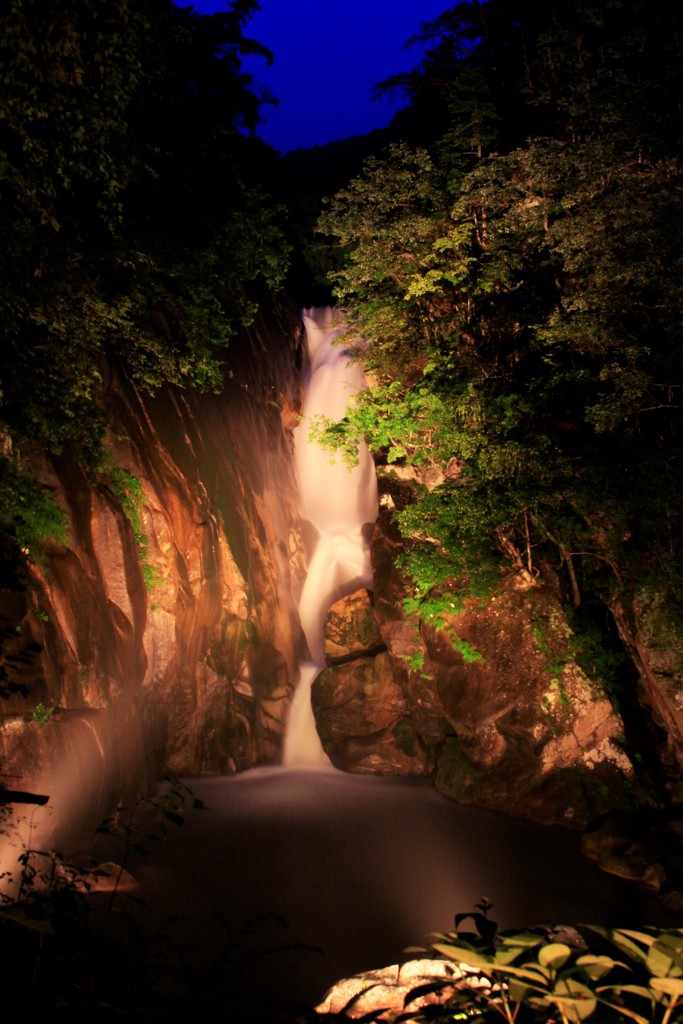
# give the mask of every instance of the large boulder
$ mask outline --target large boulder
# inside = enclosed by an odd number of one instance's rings
[[[667,776],[675,783],[683,774],[683,633],[680,628],[683,617],[680,595],[676,605],[655,587],[641,586],[629,602],[625,595],[611,608],[621,639],[639,674],[638,698],[642,707],[654,723],[659,759]]]
[[[362,588],[340,599],[332,605],[327,614],[324,625],[324,650],[327,661],[355,656],[362,652],[378,652],[383,645],[375,617],[372,596],[368,590]]]
[[[385,652],[372,657],[362,657],[325,669],[314,684],[312,694],[317,726],[323,745],[336,768],[352,772],[402,775],[409,774],[425,774],[430,768],[429,758],[416,732],[404,692],[396,679],[390,658]]]
[[[435,783],[442,792],[456,799],[548,823],[560,823],[580,828],[610,807],[631,807],[643,793],[624,745],[624,723],[598,682],[589,678],[574,658],[573,635],[552,573],[536,581],[508,574],[488,601],[470,601],[463,607],[445,599],[436,620],[406,613],[404,603],[411,586],[401,572],[398,556],[405,547],[389,508],[382,509],[373,538],[375,613],[386,651],[383,667],[384,688],[389,692],[388,676],[394,676],[392,707],[401,709],[401,720],[410,723],[410,747],[419,751],[419,764],[434,764]],[[337,674],[335,686],[326,680],[326,693],[348,693]],[[372,731],[365,710],[366,731]]]
[[[338,981],[325,995],[323,999],[315,1008],[316,1013],[353,1020],[371,1015],[373,1020],[392,1021],[400,1017],[404,1024],[415,1024],[424,1017],[421,1012],[425,1007],[438,1005],[452,994],[454,985],[464,978],[468,984],[488,987],[488,982],[480,980],[468,966],[435,958],[409,961],[401,965],[396,964],[383,968],[367,971]],[[410,1013],[404,1013],[406,999],[410,1000]],[[412,996],[419,988],[424,994]]]
[[[325,748],[336,767],[349,772],[405,775],[428,773],[434,765],[415,729],[404,691],[392,660],[388,656],[378,627],[372,594],[363,588],[338,600],[329,610],[324,625],[325,649],[328,666],[313,685],[312,698],[318,730]]]

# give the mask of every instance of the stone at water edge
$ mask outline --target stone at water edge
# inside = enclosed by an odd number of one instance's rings
[[[451,995],[454,983],[472,974],[466,984],[489,987],[488,980],[478,978],[468,967],[449,961],[437,959],[419,959],[400,965],[396,964],[380,969],[367,971],[339,981],[326,994],[321,1003],[314,1008],[318,1014],[344,1014],[350,1019],[357,1019],[369,1013],[383,1012],[381,1019],[392,1021],[395,1015],[403,1011],[406,997],[419,986],[442,981],[445,987],[439,992],[431,993],[415,1000],[411,1005],[416,1011],[428,1005],[439,1004]],[[407,1018],[404,1024],[413,1024]]]
[[[93,893],[104,893],[108,894],[117,892],[130,894],[139,892],[139,885],[133,875],[118,863],[107,861],[86,870],[72,869],[58,865],[56,872],[57,877],[80,892]]]
[[[683,888],[683,824],[678,813],[671,812],[610,813],[595,821],[582,835],[582,852],[588,858],[597,861],[601,871],[638,882],[642,887],[658,894],[660,904],[680,914],[680,902],[678,898]]]
[[[391,775],[424,775],[430,772],[432,764],[417,736],[410,717],[404,694],[396,677],[393,665],[386,651],[373,657],[364,656],[329,666],[313,683],[312,698],[318,731],[324,746],[335,766],[343,771]]]

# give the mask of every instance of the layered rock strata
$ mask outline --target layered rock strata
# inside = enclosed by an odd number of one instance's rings
[[[373,539],[374,595],[359,594],[335,607],[328,618],[328,667],[313,687],[318,726],[335,765],[347,771],[395,774],[433,774],[438,789],[459,800],[543,822],[581,827],[610,807],[631,807],[647,795],[627,753],[624,722],[598,681],[588,677],[573,655],[572,633],[557,586],[551,577],[532,586],[513,576],[502,578],[498,590],[487,603],[471,601],[463,610],[445,611],[438,625],[406,613],[403,606],[409,587],[396,562],[404,543],[387,508],[381,511]],[[377,633],[364,625],[365,649],[352,650],[348,641],[340,641],[340,623],[347,622],[352,633],[361,608],[366,619],[371,609]]]
[[[47,544],[39,561],[29,564],[19,586],[0,592],[4,626],[3,655],[7,679],[26,688],[1,704],[0,760],[6,776],[21,776],[21,788],[50,787],[65,759],[78,760],[71,747],[87,750],[87,764],[74,780],[86,803],[94,799],[104,815],[112,800],[127,799],[164,773],[230,772],[279,758],[285,714],[296,666],[300,631],[293,600],[290,564],[297,565],[297,552],[290,549],[297,512],[287,421],[298,402],[297,324],[259,321],[238,339],[221,395],[166,388],[155,396],[141,393],[121,368],[110,369],[106,390],[109,431],[107,465],[90,477],[67,453],[53,460],[36,450],[22,454],[34,475],[51,489],[68,522],[68,541]]]

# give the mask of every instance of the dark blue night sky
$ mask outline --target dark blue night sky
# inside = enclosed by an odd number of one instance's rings
[[[307,147],[366,132],[387,125],[399,104],[398,98],[391,103],[388,98],[373,102],[371,97],[373,85],[392,74],[408,70],[420,61],[420,47],[403,48],[406,40],[418,31],[422,22],[430,20],[453,4],[446,0],[260,0],[261,10],[256,13],[244,34],[261,42],[274,53],[274,67],[268,68],[263,60],[250,59],[245,68],[280,100],[279,107],[266,109],[267,119],[258,132],[269,143],[282,152],[299,147]],[[205,14],[230,7],[226,0],[198,0],[192,6]]]

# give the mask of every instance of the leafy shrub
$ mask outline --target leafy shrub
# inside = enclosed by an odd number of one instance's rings
[[[59,506],[51,490],[24,475],[18,467],[15,459],[0,457],[0,530],[10,534],[23,554],[35,561],[40,558],[40,552],[45,541],[67,542],[67,516]]]
[[[396,1020],[432,1021],[441,1024],[455,1020],[482,1022],[506,1020],[509,1024],[525,1024],[536,1021],[576,1024],[587,1019],[599,1024],[633,1021],[637,1024],[672,1024],[683,1019],[683,929],[630,929],[593,926],[499,931],[489,916],[491,905],[484,899],[471,914],[456,914],[455,931],[437,935],[429,950],[433,953],[474,969],[463,974],[462,978],[422,985],[410,992],[404,1003],[405,1013]],[[420,1009],[409,1007],[425,995],[444,993],[443,1001]],[[475,932],[461,931],[460,926],[468,920],[474,924]]]
[[[203,807],[184,784],[169,779],[158,796],[141,800],[132,810],[120,809],[98,829],[119,843],[118,874],[111,874],[111,865],[100,865],[93,861],[76,866],[56,851],[20,848],[15,868],[0,875],[0,939],[6,976],[12,978],[13,994],[21,1009],[21,1017],[6,1010],[8,1024],[21,1020],[177,1020],[176,1016],[158,1009],[168,997],[155,989],[160,968],[157,958],[167,954],[168,940],[163,936],[143,934],[135,917],[119,903],[124,890],[125,863],[132,854],[146,854],[147,842],[165,842],[169,837],[169,826],[182,826],[187,810]],[[14,845],[14,823],[8,807],[0,805],[0,833]],[[104,887],[99,900],[93,897],[103,881]],[[139,901],[130,893],[128,910]]]
[[[41,728],[44,727],[54,714],[54,708],[47,706],[40,702],[34,707],[32,715],[33,719]]]
[[[150,594],[162,581],[148,557],[148,540],[144,530],[142,519],[142,509],[144,501],[144,494],[140,480],[128,471],[118,466],[108,467],[107,477],[111,489],[118,501],[131,527],[137,546],[141,570],[146,590]]]

